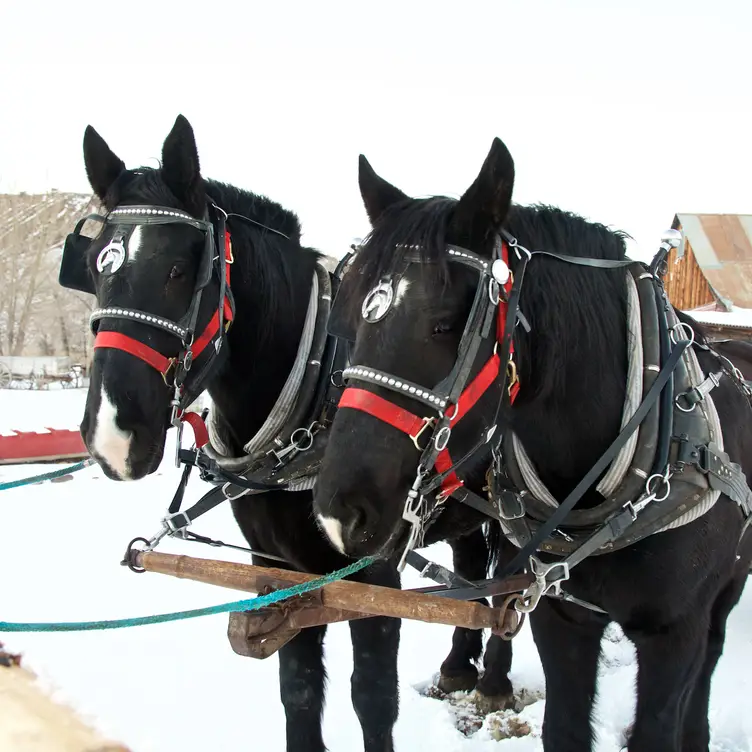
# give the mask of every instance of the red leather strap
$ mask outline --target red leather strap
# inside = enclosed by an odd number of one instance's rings
[[[108,348],[119,349],[135,356],[150,365],[162,374],[165,375],[171,366],[173,359],[168,358],[147,345],[135,339],[121,333],[109,331],[97,333],[94,344],[94,348]]]
[[[501,345],[505,331],[506,321],[508,306],[506,300],[502,298],[499,302],[498,307],[497,330],[497,340]],[[513,404],[519,392],[520,387],[519,380],[516,378],[509,388],[510,400],[510,404]],[[503,286],[507,300],[513,284],[513,277],[510,271],[509,278]],[[502,248],[502,259],[509,267],[509,251],[507,243],[503,241]],[[513,362],[514,354],[514,339],[510,340],[509,358]]]
[[[455,411],[449,421],[452,425],[459,421],[475,404],[496,379],[499,373],[500,361],[498,354],[494,354],[486,363],[470,384],[464,389],[457,402]]]
[[[152,348],[126,335],[110,331],[99,333],[95,339],[94,348],[108,348],[119,349],[135,356],[152,366],[164,376],[170,367],[174,359],[167,358]],[[213,339],[219,330],[219,312],[216,311],[207,326],[192,347],[192,356],[195,360]],[[230,288],[230,268],[234,261],[232,253],[231,237],[229,231],[225,231],[226,288]],[[223,303],[224,320],[229,324],[233,319],[229,298],[225,296]]]
[[[195,439],[196,447],[201,448],[209,443],[209,438],[208,430],[205,423],[199,414],[191,411],[192,412],[184,412],[180,419],[185,422],[189,423],[193,430]]]
[[[463,480],[462,482],[453,470],[442,482],[441,487],[441,496],[448,496],[455,490],[463,485]],[[449,451],[445,448],[438,456],[435,463],[435,467],[439,473],[445,472],[451,468],[453,464]]]
[[[231,236],[229,230],[226,229],[225,234],[225,259],[226,281],[226,289],[229,290],[230,286],[231,267],[234,262],[234,259],[232,251]],[[233,319],[232,309],[230,305],[229,299],[226,294],[223,302],[224,310],[224,319],[227,326]]]
[[[212,318],[198,339],[194,343],[191,349],[193,358],[196,359],[211,341],[219,330],[219,313],[215,312]]]
[[[408,411],[403,409],[373,393],[359,388],[350,387],[345,389],[339,402],[339,407],[348,407],[365,412],[385,422],[410,436],[415,436],[425,423],[423,419]]]

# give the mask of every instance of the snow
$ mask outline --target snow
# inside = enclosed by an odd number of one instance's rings
[[[277,656],[259,662],[233,654],[226,638],[226,614],[167,624],[101,632],[1,635],[8,650],[24,653],[24,662],[37,673],[45,686],[109,736],[128,744],[134,752],[197,752],[202,750],[256,749],[273,752],[285,750],[284,713],[278,697]],[[211,605],[239,598],[237,592],[154,574],[136,575],[118,564],[130,538],[154,533],[177,483],[179,471],[173,466],[172,434],[159,472],[135,484],[109,482],[96,467],[79,472],[66,482],[46,483],[4,492],[2,498],[1,621],[52,621],[120,618]],[[456,727],[473,725],[473,699],[458,693],[450,703],[425,696],[451,642],[452,628],[403,621],[399,659],[400,713],[395,729],[396,749],[438,752],[529,752],[542,749],[540,735],[545,701],[542,669],[527,624],[514,642],[513,684],[527,706],[520,711],[488,716],[478,730],[466,736]],[[752,590],[749,586],[729,622],[726,648],[714,677],[711,704],[712,752],[741,752],[751,749],[752,719],[746,708],[752,686]],[[634,711],[635,657],[632,646],[613,625],[604,638],[595,718],[598,752],[620,750]],[[362,750],[361,731],[350,702],[351,648],[347,624],[330,625],[325,644],[329,680],[323,734],[331,752]],[[83,389],[42,392],[0,391],[0,429],[71,428],[80,422],[86,397]],[[202,519],[196,531],[232,542],[243,543],[228,507],[219,507]],[[244,561],[244,554],[168,539],[159,550]],[[50,470],[50,466],[0,467],[0,482]],[[531,733],[497,742],[493,736],[511,724]],[[429,548],[429,555],[448,565],[452,559],[448,545]],[[187,492],[187,501],[197,499],[204,488],[194,479]],[[420,584],[416,575],[408,572],[404,579],[407,586]]]
[[[730,311],[704,310],[699,309],[686,311],[688,314],[701,323],[752,328],[752,309],[733,306]]]

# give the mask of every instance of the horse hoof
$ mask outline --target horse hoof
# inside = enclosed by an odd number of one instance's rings
[[[505,710],[515,709],[516,703],[513,693],[508,693],[493,695],[486,695],[477,690],[474,702],[480,714],[484,715]]]
[[[451,674],[441,673],[437,685],[440,690],[447,694],[458,691],[472,691],[475,687],[477,682],[478,676],[476,671],[465,671]]]

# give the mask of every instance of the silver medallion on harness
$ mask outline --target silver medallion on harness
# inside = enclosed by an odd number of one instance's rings
[[[109,267],[108,271],[112,273],[116,272],[123,264],[126,258],[126,251],[122,240],[112,240],[107,246],[105,246],[99,254],[96,262],[97,270],[101,273]]]
[[[361,310],[363,319],[369,323],[375,323],[382,319],[388,312],[392,305],[394,298],[394,290],[391,281],[382,281],[367,294],[363,302]]]

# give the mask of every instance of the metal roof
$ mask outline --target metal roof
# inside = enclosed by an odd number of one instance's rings
[[[752,215],[724,214],[675,214],[673,227],[681,229],[685,242],[679,249],[679,258],[683,255],[688,240],[700,268],[715,295],[727,308],[731,305],[744,308],[752,308]]]

